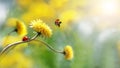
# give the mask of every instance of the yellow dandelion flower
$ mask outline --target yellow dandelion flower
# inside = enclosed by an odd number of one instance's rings
[[[37,20],[33,20],[30,24],[30,27],[34,29],[36,32],[41,33],[41,35],[45,36],[46,37],[51,37],[52,33],[52,31],[49,27],[49,26],[46,25],[42,20],[38,19]]]
[[[25,36],[27,34],[27,30],[25,24],[24,23],[20,21],[16,21],[16,25],[17,33],[21,36]]]
[[[27,34],[27,30],[25,24],[16,18],[9,18],[6,24],[6,26],[11,27],[15,27],[15,29],[16,29],[18,34],[21,36],[25,36]]]
[[[64,53],[65,57],[67,60],[71,60],[73,57],[73,51],[71,46],[67,45],[64,49]]]

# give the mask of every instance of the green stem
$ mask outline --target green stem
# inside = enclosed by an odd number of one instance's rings
[[[38,41],[45,45],[54,52],[59,53],[65,54],[64,53],[63,51],[59,51],[53,48],[52,46],[41,40],[35,40]]]
[[[17,31],[17,29],[15,29],[13,30],[6,35],[8,36],[12,33]]]

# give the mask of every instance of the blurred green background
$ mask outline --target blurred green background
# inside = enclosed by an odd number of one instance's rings
[[[37,39],[41,39],[48,43],[53,47],[58,50],[63,50],[63,48],[67,45],[71,45],[73,49],[74,53],[74,57],[72,60],[68,60],[64,59],[64,55],[59,54],[53,52],[45,46],[39,42],[37,42],[33,41],[29,43],[21,44],[23,46],[18,46],[11,50],[10,51],[0,64],[0,68],[120,68],[120,35],[120,5],[120,1],[118,0],[0,0],[0,43],[0,49],[2,50],[3,47],[7,44],[9,44],[20,40],[23,38],[19,37],[16,33],[13,33],[9,36],[6,35],[15,28],[15,20],[18,19],[24,22],[27,27],[28,32],[27,36],[32,37],[35,33],[29,28],[29,24],[32,20],[40,18],[42,20],[47,24],[49,25],[52,30],[53,34],[51,38],[40,37]],[[56,19],[60,19],[62,22],[60,27],[57,27],[54,23]]]

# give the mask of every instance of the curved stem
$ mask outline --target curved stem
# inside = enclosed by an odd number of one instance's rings
[[[25,41],[20,41],[10,44],[3,48],[4,49],[0,52],[0,56],[11,47],[14,46],[18,45],[19,44],[29,42],[37,38],[40,34],[38,32],[36,35],[29,40]]]
[[[35,40],[38,41],[44,44],[45,45],[54,52],[65,54],[64,53],[63,51],[59,51],[53,48],[52,46],[41,40]]]

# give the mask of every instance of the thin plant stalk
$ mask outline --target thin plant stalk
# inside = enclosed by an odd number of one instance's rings
[[[64,53],[63,51],[59,51],[53,48],[52,46],[41,40],[36,40],[34,41],[39,41],[40,42],[46,46],[54,52],[59,53],[65,54]]]

